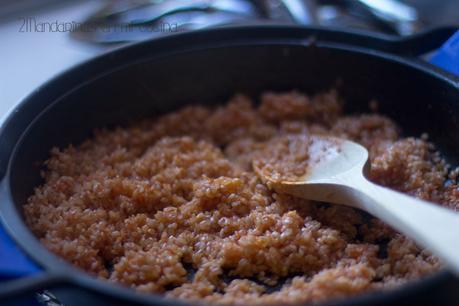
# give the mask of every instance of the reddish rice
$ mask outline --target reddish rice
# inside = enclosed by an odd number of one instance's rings
[[[370,151],[372,167],[371,176],[375,182],[455,209],[459,208],[458,187],[454,184],[445,185],[447,166],[426,140],[415,138],[401,138],[397,127],[389,118],[376,114],[348,116],[342,114],[340,101],[335,91],[311,97],[296,92],[262,94],[260,107],[254,107],[249,98],[239,95],[230,100],[227,105],[213,109],[196,106],[188,107],[167,115],[125,128],[96,131],[95,137],[76,147],[71,146],[62,150],[54,148],[44,173],[45,184],[37,188],[24,209],[28,224],[46,247],[85,271],[104,279],[137,289],[142,292],[161,293],[168,297],[222,304],[248,304],[316,301],[353,295],[363,292],[396,286],[438,270],[441,266],[437,259],[379,221],[359,211],[346,207],[315,203],[271,192],[252,171],[251,162],[274,139],[285,141],[292,135],[329,134],[354,140],[366,146]],[[308,158],[304,156],[295,160],[301,164]]]

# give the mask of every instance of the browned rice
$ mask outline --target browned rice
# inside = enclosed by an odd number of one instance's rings
[[[255,175],[251,166],[252,159],[273,139],[287,139],[288,135],[329,134],[354,140],[369,148],[371,159],[371,178],[378,183],[455,209],[459,208],[457,185],[444,186],[447,175],[446,165],[426,140],[400,137],[398,128],[389,118],[376,114],[346,116],[342,114],[340,100],[334,90],[311,97],[296,92],[282,93],[264,92],[258,108],[246,97],[238,94],[224,106],[213,109],[197,106],[191,106],[163,116],[124,128],[96,131],[93,138],[76,147],[70,146],[62,150],[54,148],[46,165],[45,184],[37,188],[24,207],[27,223],[47,248],[85,271],[104,279],[137,289],[142,292],[161,293],[169,297],[223,304],[254,304],[316,301],[352,295],[366,291],[394,287],[438,270],[441,265],[436,258],[378,220],[354,209],[339,206],[315,203],[271,192]],[[276,284],[280,289],[272,291]]]

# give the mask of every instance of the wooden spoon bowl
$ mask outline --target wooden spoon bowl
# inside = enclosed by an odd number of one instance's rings
[[[365,175],[371,167],[368,158],[368,151],[362,146],[352,141],[326,136],[311,136],[312,140],[309,149],[309,159],[308,166],[304,175],[294,180],[278,178],[274,179],[254,162],[253,167],[262,180],[267,182],[268,186],[279,193],[283,193],[306,199],[346,205],[364,210],[380,219],[434,253],[444,260],[455,274],[459,276],[459,214],[453,211],[432,203],[409,196],[375,184],[369,181]]]

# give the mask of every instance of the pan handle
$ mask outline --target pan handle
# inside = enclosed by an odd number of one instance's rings
[[[17,305],[12,303],[21,300],[21,305],[34,306],[39,306],[38,302],[33,298],[33,294],[48,289],[65,286],[71,283],[70,279],[67,276],[54,273],[50,273],[40,268],[19,249],[7,234],[0,222],[0,305]]]
[[[386,51],[400,55],[415,57],[427,54],[438,49],[459,30],[457,27],[442,27],[440,28],[436,28],[420,32],[411,36],[390,40],[389,45],[390,50]]]
[[[408,37],[400,38],[396,38],[385,36],[379,37],[379,41],[370,40],[370,46],[364,46],[406,57],[421,57],[437,67],[455,75],[459,77],[459,28],[455,27],[441,27],[424,31]]]
[[[58,288],[79,288],[89,292],[95,291],[90,285],[78,281],[64,271],[48,271],[39,267],[30,259],[19,248],[8,235],[0,222],[0,305],[43,306],[36,298],[36,293],[41,293],[45,290],[50,290]]]
[[[69,279],[65,276],[57,274],[50,274],[46,272],[42,272],[34,275],[2,282],[0,288],[0,304],[4,306],[4,303],[13,302],[20,299],[22,300],[26,297],[30,296],[26,302],[30,306],[37,305],[37,302],[32,298],[32,294],[48,289],[65,286],[69,284]]]
[[[1,222],[0,223],[0,305],[14,305],[41,306],[34,297],[34,294],[51,289],[67,287],[78,288],[91,291],[91,287],[78,282],[70,275],[60,271],[48,271],[40,267],[25,254],[14,242],[7,234]]]
[[[30,296],[25,302],[30,306],[38,305],[31,295],[36,292],[52,287],[64,285],[67,281],[67,278],[62,276],[45,272],[23,253],[7,234],[0,222],[0,304],[4,305],[5,302]]]

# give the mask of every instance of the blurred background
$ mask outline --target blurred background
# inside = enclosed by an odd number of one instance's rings
[[[408,0],[404,1],[392,0],[135,0],[101,1],[95,0],[83,1],[47,0],[1,0],[0,8],[0,117],[19,100],[54,75],[77,63],[101,53],[128,43],[179,32],[229,24],[260,23],[275,23],[298,24],[344,28],[354,28],[379,32],[389,35],[407,36],[434,27],[450,25],[459,25],[459,0]]]

